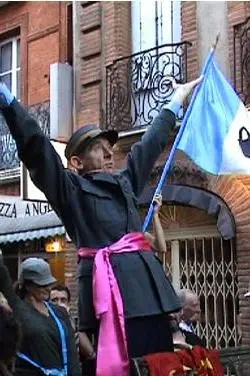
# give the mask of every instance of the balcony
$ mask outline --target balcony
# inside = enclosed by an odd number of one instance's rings
[[[119,131],[128,131],[136,130],[151,124],[154,118],[164,105],[168,103],[171,99],[173,91],[172,86],[172,77],[179,83],[183,83],[187,81],[187,51],[191,43],[187,42],[173,44],[167,44],[137,53],[133,55],[115,60],[112,64],[107,67],[106,72],[106,128],[115,128]],[[181,118],[182,113],[178,114]]]
[[[250,105],[250,17],[243,22],[239,24],[234,26],[234,43],[233,47],[234,53],[234,87],[236,91],[241,98],[245,105]]]
[[[11,179],[12,175],[16,177],[17,173],[16,171],[20,164],[17,152],[16,144],[11,135],[8,128],[2,115],[0,115],[0,180],[7,179]],[[45,102],[40,104],[32,106],[27,110],[38,122],[41,128],[45,134],[49,136],[50,130],[50,106],[49,102]]]

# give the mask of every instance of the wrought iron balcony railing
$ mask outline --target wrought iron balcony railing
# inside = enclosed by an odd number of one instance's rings
[[[19,166],[20,162],[18,157],[16,145],[10,133],[8,128],[2,115],[0,113],[0,170],[8,170],[13,169]],[[50,115],[49,102],[45,102],[38,105],[31,106],[28,111],[38,122],[41,128],[45,134],[49,136],[50,128]]]
[[[250,17],[243,22],[239,24],[234,26],[234,87],[237,93],[238,93],[245,104],[250,104]]]
[[[173,44],[167,44],[143,51],[127,57],[115,60],[112,64],[107,67],[106,72],[106,128],[113,127],[120,131],[130,130],[146,126],[150,124],[157,113],[161,110],[162,106],[170,101],[173,92],[172,83],[173,78],[179,83],[183,83],[187,81],[187,50],[191,43],[187,42]]]

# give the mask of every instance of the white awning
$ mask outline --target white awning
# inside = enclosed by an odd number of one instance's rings
[[[10,196],[0,196],[0,244],[16,242],[50,237],[53,236],[66,234],[64,227],[58,217],[47,202],[35,201],[26,201],[22,200],[18,197]]]

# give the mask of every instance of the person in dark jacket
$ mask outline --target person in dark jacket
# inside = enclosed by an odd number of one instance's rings
[[[16,353],[19,347],[21,338],[21,333],[20,326],[13,314],[12,310],[3,294],[0,292],[0,376],[12,376],[14,369],[14,364]]]
[[[56,281],[51,274],[49,264],[42,259],[34,258],[27,258],[21,265],[20,288],[14,291],[9,273],[7,268],[1,260],[0,263],[0,289],[4,294],[13,312],[14,316],[21,325],[22,337],[18,355],[16,359],[16,365],[15,376],[40,376],[44,375],[63,376],[80,376],[81,372],[76,349],[74,336],[68,315],[65,309],[46,303],[49,296],[50,285]],[[65,347],[60,335],[61,331],[64,333],[65,341]],[[67,355],[66,364],[63,354],[64,347]],[[58,319],[60,323],[58,326]]]
[[[120,376],[128,374],[128,358],[173,349],[173,343],[167,315],[181,308],[179,300],[158,259],[150,249],[150,245],[141,232],[142,226],[137,206],[138,199],[149,178],[154,165],[167,144],[169,132],[175,126],[175,116],[186,97],[200,79],[178,87],[170,104],[161,111],[140,141],[133,146],[128,156],[126,168],[114,173],[113,145],[117,142],[118,134],[113,130],[102,131],[95,125],[86,126],[77,130],[70,139],[65,150],[65,154],[73,170],[65,169],[60,158],[47,138],[43,133],[36,122],[16,100],[4,84],[0,84],[1,108],[11,133],[16,142],[20,158],[28,169],[33,182],[46,196],[49,202],[62,221],[68,234],[78,249],[79,261],[79,330],[89,333],[98,333],[97,373],[110,376],[119,374]],[[95,290],[92,290],[92,276],[94,272]]]
[[[65,308],[68,313],[70,318],[71,324],[75,332],[75,336],[76,342],[80,357],[83,363],[83,372],[87,372],[87,368],[92,367],[92,360],[95,359],[95,352],[91,342],[85,332],[80,332],[79,334],[76,324],[70,314],[70,304],[71,296],[69,288],[63,284],[56,284],[51,288],[50,295],[50,301],[55,304],[61,307]]]
[[[200,321],[201,310],[200,303],[200,299],[198,295],[191,290],[187,289],[181,289],[178,293],[182,306],[182,310],[178,313],[179,319],[179,327],[182,333],[185,337],[187,343],[193,346],[198,345],[206,348],[206,343],[205,339],[201,338],[196,334],[194,330],[194,326]]]

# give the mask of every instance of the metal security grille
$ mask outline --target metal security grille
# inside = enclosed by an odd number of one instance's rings
[[[233,241],[226,241],[218,236],[198,237],[193,238],[189,235],[188,238],[176,239],[171,241],[167,241],[168,252],[162,258],[166,272],[172,279],[175,288],[187,288],[197,293],[200,298],[202,313],[201,322],[196,329],[198,334],[207,340],[207,346],[220,348],[233,347],[239,345],[239,334],[237,328],[238,302],[238,290],[236,266],[236,253]]]

